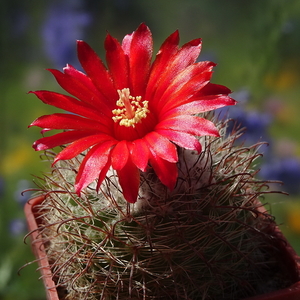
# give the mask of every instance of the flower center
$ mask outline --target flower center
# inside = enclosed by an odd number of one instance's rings
[[[121,108],[112,110],[113,115],[112,119],[116,122],[123,126],[128,127],[132,126],[134,128],[137,123],[141,122],[141,119],[146,118],[148,111],[149,113],[148,106],[148,101],[141,101],[142,97],[140,96],[135,97],[131,96],[129,88],[125,88],[117,91],[119,95],[119,99],[116,103],[116,105]]]

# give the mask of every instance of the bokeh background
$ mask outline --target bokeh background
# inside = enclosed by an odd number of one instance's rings
[[[141,22],[145,22],[152,30],[156,51],[168,35],[177,29],[180,30],[182,44],[192,39],[200,37],[204,40],[200,60],[211,60],[218,63],[212,82],[226,85],[234,91],[234,96],[239,102],[238,106],[229,110],[229,114],[249,128],[245,133],[246,145],[266,140],[270,145],[261,147],[264,156],[261,160],[261,179],[283,180],[284,184],[270,187],[288,192],[290,196],[278,195],[266,196],[266,202],[272,204],[271,208],[282,230],[296,250],[300,253],[300,87],[300,0],[253,0],[249,1],[231,0],[145,0],[59,0],[55,1],[39,0],[1,0],[0,8],[0,144],[0,300],[29,300],[46,299],[39,273],[35,271],[37,264],[30,264],[19,271],[22,266],[34,260],[29,244],[24,244],[23,239],[27,231],[22,210],[31,193],[20,194],[25,189],[34,187],[34,175],[39,176],[50,166],[42,162],[30,145],[41,136],[37,128],[26,128],[38,116],[55,112],[53,108],[43,104],[33,94],[27,94],[29,90],[44,89],[59,91],[57,84],[46,68],[63,68],[67,62],[80,68],[76,59],[76,39],[84,39],[104,58],[103,41],[107,31],[119,39],[136,29]]]

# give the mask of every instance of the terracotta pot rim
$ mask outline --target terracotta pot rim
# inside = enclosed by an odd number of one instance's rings
[[[52,274],[47,256],[46,255],[44,245],[41,238],[39,237],[39,233],[37,221],[36,221],[34,209],[36,205],[41,204],[45,200],[46,196],[44,195],[40,195],[29,200],[25,205],[24,209],[26,217],[32,243],[32,249],[37,259],[36,260],[39,266],[38,270],[41,272],[41,277],[46,288],[47,299],[55,300],[59,300],[59,299],[55,283],[52,278]]]

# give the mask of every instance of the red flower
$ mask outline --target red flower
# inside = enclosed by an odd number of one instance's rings
[[[223,86],[209,83],[215,64],[209,61],[197,62],[201,47],[201,39],[195,39],[178,48],[179,34],[177,30],[166,39],[156,56],[155,60],[151,64],[152,50],[152,36],[148,27],[142,23],[132,34],[126,35],[121,44],[108,33],[105,43],[107,68],[89,45],[82,41],[78,41],[78,57],[86,75],[69,65],[65,67],[63,73],[57,70],[50,70],[61,87],[73,96],[69,96],[49,91],[40,91],[32,92],[43,102],[73,113],[58,113],[43,116],[35,120],[30,126],[37,126],[47,130],[60,129],[65,131],[48,137],[44,137],[36,141],[33,146],[37,150],[43,150],[66,144],[70,144],[56,156],[54,162],[71,159],[86,150],[88,151],[81,164],[76,178],[75,189],[78,194],[98,177],[98,189],[110,167],[116,170],[125,199],[132,204],[136,201],[140,182],[140,170],[145,171],[149,163],[163,184],[171,189],[175,186],[178,174],[176,163],[178,159],[176,146],[201,151],[201,146],[196,136],[210,135],[218,137],[218,131],[212,122],[195,115],[221,107],[236,104],[229,96],[230,90]]]

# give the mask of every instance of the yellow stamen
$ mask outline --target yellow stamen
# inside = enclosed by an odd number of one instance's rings
[[[112,112],[114,116],[112,118],[115,123],[119,121],[119,125],[123,126],[128,127],[132,126],[134,128],[137,123],[141,122],[141,119],[146,118],[148,111],[149,113],[148,106],[148,100],[141,101],[141,96],[134,97],[130,95],[130,91],[128,87],[121,90],[117,90],[119,96],[119,100],[115,103],[121,109],[114,109]]]

